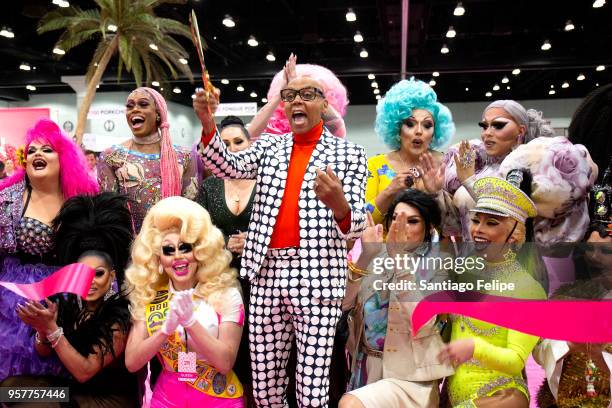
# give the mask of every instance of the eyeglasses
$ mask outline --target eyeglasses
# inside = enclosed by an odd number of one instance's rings
[[[189,253],[192,252],[193,248],[194,245],[189,243],[180,243],[178,247],[178,251],[183,254]],[[171,245],[165,245],[163,246],[162,247],[162,251],[163,255],[168,256],[172,256],[176,254],[177,248]]]
[[[303,101],[312,101],[318,96],[324,97],[323,91],[317,88],[313,87],[306,87],[299,90],[291,89],[289,88],[281,90],[280,94],[282,102],[293,102],[298,94]]]

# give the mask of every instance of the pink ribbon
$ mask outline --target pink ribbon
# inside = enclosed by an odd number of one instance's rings
[[[84,264],[78,263],[74,263],[63,267],[46,278],[41,281],[28,284],[21,284],[9,282],[0,282],[1,285],[19,295],[26,298],[39,301],[58,293],[72,293],[85,298],[87,295],[95,274],[95,270]]]
[[[441,292],[428,296],[417,305],[412,315],[413,336],[428,321],[433,317],[439,314],[449,313],[467,316],[503,327],[543,338],[581,343],[603,343],[612,342],[612,301],[606,300],[595,301],[589,300],[575,300],[570,301],[560,300],[526,300],[496,296],[477,294],[465,292],[468,298],[477,296],[478,301],[457,302],[452,300],[448,293]]]

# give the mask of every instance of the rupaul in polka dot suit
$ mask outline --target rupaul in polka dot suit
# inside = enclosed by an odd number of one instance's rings
[[[249,334],[254,401],[258,407],[287,407],[285,395],[288,382],[287,363],[294,337],[297,345],[296,395],[299,407],[328,407],[329,373],[336,324],[341,314],[340,305],[345,292],[347,240],[358,238],[366,224],[364,201],[367,165],[364,149],[346,140],[335,137],[324,127],[321,119],[328,106],[321,84],[312,78],[303,76],[292,80],[280,93],[292,132],[282,135],[263,135],[250,149],[236,153],[228,152],[215,127],[207,106],[216,102],[212,94],[202,91],[195,96],[194,108],[203,126],[202,140],[198,148],[207,167],[219,178],[257,179],[253,208],[241,265],[241,276],[250,278]]]

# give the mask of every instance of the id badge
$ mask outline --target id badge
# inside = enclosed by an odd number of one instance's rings
[[[196,352],[178,352],[178,381],[193,381],[197,379],[196,362]]]

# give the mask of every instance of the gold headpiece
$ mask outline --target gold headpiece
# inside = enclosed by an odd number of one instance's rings
[[[471,211],[491,214],[506,217],[510,217],[524,224],[527,218],[535,217],[537,214],[536,206],[526,193],[506,180],[495,177],[486,177],[478,180],[474,184],[474,190],[478,198],[475,206]]]

